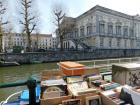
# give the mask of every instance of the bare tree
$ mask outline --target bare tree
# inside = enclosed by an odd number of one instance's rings
[[[59,38],[61,51],[63,51],[63,42],[66,35],[70,32],[71,32],[75,25],[75,19],[71,18],[72,17],[67,17],[66,14],[65,10],[60,6],[62,5],[59,5],[55,6],[53,11],[55,18],[55,24],[57,28],[56,33],[57,37]]]
[[[5,30],[5,34],[7,34],[8,44],[8,46],[4,49],[6,50],[10,50],[8,51],[12,50],[13,44],[12,36],[13,34],[13,26],[10,22],[8,25],[7,23]]]
[[[63,49],[63,37],[64,39],[61,27],[61,23],[64,17],[65,17],[65,13],[63,9],[62,10],[62,5],[56,4],[53,6],[53,13],[55,17],[55,22],[54,22],[57,28],[56,33],[57,36],[60,42],[60,44],[61,52]]]
[[[31,34],[34,30],[37,25],[37,20],[36,22],[37,16],[35,15],[33,15],[33,10],[32,12],[33,8],[33,1],[35,0],[21,0],[21,3],[20,1],[22,10],[20,13],[22,17],[22,20],[19,21],[22,26],[23,24],[24,29],[23,29],[25,34],[27,37],[27,49],[26,50],[30,52],[31,50]]]
[[[9,22],[7,21],[4,22],[3,19],[3,17],[6,11],[6,6],[5,8],[3,0],[0,0],[0,52],[2,52],[3,48],[2,49],[3,44],[2,46],[3,34],[4,30],[3,29],[3,25],[7,24]]]

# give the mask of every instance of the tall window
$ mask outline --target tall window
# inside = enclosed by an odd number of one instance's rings
[[[117,47],[120,47],[120,39],[118,37],[117,42]]]
[[[78,35],[78,29],[75,29],[75,36],[77,39]]]
[[[125,39],[124,46],[126,49],[127,45],[127,40]]]
[[[99,26],[99,33],[105,33],[105,24],[104,23],[100,23]]]
[[[92,25],[91,24],[87,26],[87,35],[93,34],[92,33]]]
[[[113,34],[113,25],[114,24],[110,23],[108,25],[108,34]]]
[[[136,45],[139,49],[140,47],[140,41],[138,39],[136,42]]]
[[[84,32],[84,27],[83,25],[80,29],[80,36],[84,36],[85,35]]]
[[[110,37],[109,42],[109,47],[112,47],[112,39]]]
[[[116,27],[116,33],[117,35],[121,35],[121,27],[122,26],[118,25]]]
[[[123,29],[123,34],[124,36],[128,36],[128,27],[126,25]]]
[[[129,29],[129,34],[130,36],[134,36],[134,32],[132,28]]]
[[[15,47],[16,45],[16,40],[14,43]]]
[[[103,47],[104,42],[104,38],[102,37],[100,37],[100,47]]]
[[[131,40],[130,43],[131,48],[135,47],[134,46],[134,40]]]

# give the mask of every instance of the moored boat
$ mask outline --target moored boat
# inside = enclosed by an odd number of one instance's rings
[[[18,66],[21,65],[17,62],[12,62],[0,61],[0,67],[4,67],[13,66]]]

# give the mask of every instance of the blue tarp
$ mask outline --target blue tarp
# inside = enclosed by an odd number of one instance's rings
[[[24,90],[21,94],[20,99],[22,101],[29,101],[29,91],[28,90]],[[40,92],[40,87],[39,84],[36,88],[36,100],[40,99],[39,98]]]

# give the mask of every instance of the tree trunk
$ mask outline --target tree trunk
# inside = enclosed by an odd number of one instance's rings
[[[2,34],[0,32],[0,52],[2,52]]]
[[[64,37],[60,36],[60,48],[62,52],[63,50],[63,38]]]
[[[64,37],[60,36],[60,50],[63,51],[64,50],[63,47],[63,38]]]
[[[27,32],[27,52],[31,52],[31,37],[29,32]]]

